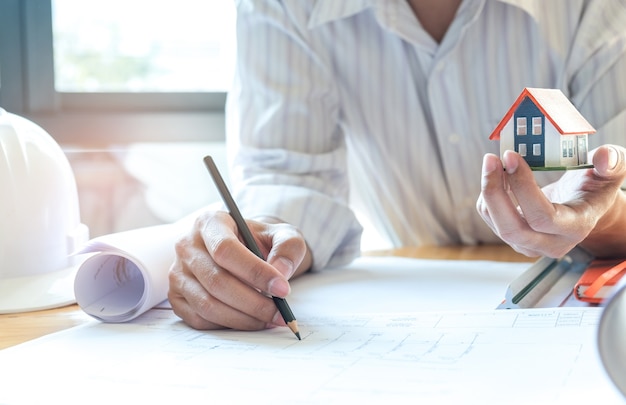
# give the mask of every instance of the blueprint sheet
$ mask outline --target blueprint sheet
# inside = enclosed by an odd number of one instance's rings
[[[197,403],[312,404],[356,403],[565,404],[585,403],[626,404],[607,376],[598,357],[596,335],[601,308],[568,308],[495,310],[508,283],[529,264],[430,261],[365,258],[349,268],[307,276],[294,282],[289,301],[299,323],[302,341],[298,341],[287,327],[254,332],[222,331],[196,331],[186,325],[168,309],[153,309],[129,322],[116,324],[96,321],[0,351],[0,404],[193,404]]]
[[[67,404],[154,403],[243,403],[413,403],[418,400],[430,403],[523,403],[568,404],[600,401],[604,404],[625,403],[606,377],[597,357],[594,337],[600,310],[593,308],[538,309],[427,313],[367,314],[313,317],[301,322],[302,341],[298,341],[287,328],[279,328],[258,332],[215,331],[197,332],[180,322],[170,310],[153,310],[127,324],[91,323],[0,352],[0,404],[63,403]]]

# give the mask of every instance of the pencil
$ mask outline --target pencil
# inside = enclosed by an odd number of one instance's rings
[[[236,204],[211,156],[204,156],[204,162],[221,196],[229,211],[229,213],[236,223],[239,232],[243,237],[246,247],[258,257],[265,260],[248,227]],[[286,300],[280,297],[271,296],[277,308],[287,325],[300,341],[301,337],[298,328],[297,322]]]

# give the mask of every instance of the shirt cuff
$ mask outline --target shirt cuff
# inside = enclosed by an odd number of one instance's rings
[[[328,267],[340,266],[348,263],[359,255],[362,228],[351,209],[346,205],[324,194],[301,187],[276,185],[249,185],[237,193],[236,197],[242,214],[246,219],[261,216],[276,217],[297,227],[303,234],[313,257],[313,263],[312,270],[319,270]]]

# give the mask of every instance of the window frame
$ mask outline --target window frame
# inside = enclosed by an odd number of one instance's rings
[[[224,140],[224,113],[226,92],[127,93],[121,92],[73,93],[63,93],[55,91],[53,45],[52,0],[1,0],[0,5],[0,107],[10,112],[24,116],[41,125],[61,144],[75,144],[98,147],[139,142],[215,142]]]
[[[543,122],[542,117],[538,116],[536,117],[532,117],[532,135],[534,135],[538,136],[543,135],[543,131],[542,130],[543,126]]]
[[[521,136],[523,136],[527,135],[527,118],[524,116],[518,116],[520,117],[516,117],[516,135]]]
[[[24,104],[23,98],[22,51],[22,33],[20,29],[21,25],[18,20],[21,14],[19,0],[4,0],[0,5],[0,107],[13,111],[21,112]]]

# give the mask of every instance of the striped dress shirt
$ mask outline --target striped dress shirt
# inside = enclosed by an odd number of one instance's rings
[[[359,254],[362,223],[378,232],[385,242],[381,247],[491,243],[499,241],[478,215],[475,206],[480,190],[482,156],[488,152],[499,153],[499,144],[487,138],[524,87],[558,88],[566,94],[598,132],[589,136],[590,148],[606,143],[626,145],[626,1],[618,0],[464,0],[443,40],[438,44],[424,31],[405,0],[242,0],[237,3],[238,56],[236,77],[227,102],[227,138],[232,185],[245,217],[270,216],[281,218],[301,229],[313,253],[315,269],[346,263]],[[547,172],[535,174],[540,185],[556,179],[561,173]]]

